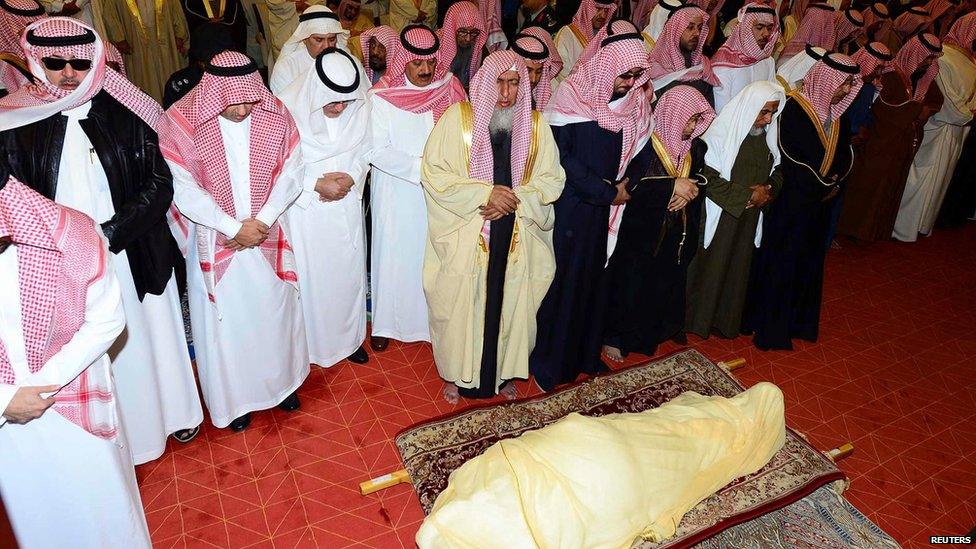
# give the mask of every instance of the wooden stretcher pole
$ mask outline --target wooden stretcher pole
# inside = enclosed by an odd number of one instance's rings
[[[360,483],[360,490],[362,495],[368,495],[381,490],[403,483],[410,483],[410,477],[405,468],[397,471],[378,477]]]
[[[827,452],[827,456],[834,462],[839,461],[849,456],[854,451],[854,447],[852,443],[847,443],[837,448],[832,449]]]
[[[746,358],[738,358],[727,361],[718,362],[717,365],[722,368],[730,372],[742,367],[746,364]]]

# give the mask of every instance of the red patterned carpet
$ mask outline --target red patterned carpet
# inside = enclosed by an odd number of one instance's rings
[[[690,342],[714,361],[745,356],[749,364],[736,373],[747,386],[764,379],[780,385],[787,398],[788,422],[824,450],[852,440],[856,452],[840,464],[851,480],[848,499],[906,547],[928,547],[928,535],[962,535],[976,525],[976,341],[976,224],[964,229],[940,232],[915,244],[886,243],[865,248],[848,245],[829,254],[821,339],[818,344],[800,344],[794,352],[758,352],[746,338]],[[329,370],[315,369],[301,390],[302,410],[293,414],[276,411],[255,414],[252,426],[241,435],[207,425],[196,440],[185,446],[172,442],[164,457],[137,469],[152,536],[157,547],[410,547],[423,515],[409,486],[401,485],[365,498],[357,493],[358,482],[400,468],[391,438],[405,426],[458,409],[444,403],[428,344],[395,345],[363,366],[343,363]],[[537,392],[522,383],[520,395]],[[668,344],[662,354],[678,348]]]

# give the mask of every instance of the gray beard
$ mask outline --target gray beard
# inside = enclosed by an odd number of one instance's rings
[[[514,114],[515,110],[514,107],[503,108],[496,108],[493,112],[489,125],[490,134],[495,135],[500,132],[511,133]]]
[[[766,132],[765,128],[750,128],[749,133],[749,135],[754,137],[762,135],[766,133]]]

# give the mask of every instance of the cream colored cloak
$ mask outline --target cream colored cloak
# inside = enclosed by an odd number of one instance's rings
[[[478,387],[484,330],[488,253],[480,236],[483,220],[478,209],[487,202],[493,184],[468,177],[468,153],[462,126],[462,108],[468,108],[469,103],[453,104],[438,121],[428,138],[422,164],[422,179],[428,214],[428,238],[425,255],[423,283],[429,310],[430,333],[436,365],[442,378],[465,388]],[[533,145],[530,150],[531,174],[515,191],[521,202],[516,212],[515,230],[506,268],[499,343],[496,391],[502,379],[528,378],[528,357],[535,343],[537,310],[551,283],[555,269],[552,235],[554,216],[552,204],[562,192],[565,176],[551,130],[539,114],[534,112]]]
[[[448,486],[438,497],[433,508],[415,538],[420,548],[628,548],[637,537],[657,542],[673,536],[684,513],[734,479],[757,471],[771,459],[785,441],[784,398],[777,386],[763,382],[730,399],[687,392],[660,407],[640,413],[585,417],[574,413],[549,426],[498,443],[451,474]]]
[[[124,59],[128,78],[148,94],[158,101],[162,100],[165,85],[171,74],[187,65],[187,57],[178,50],[178,43],[189,48],[189,35],[186,21],[180,2],[171,0],[104,0],[102,17],[107,39],[114,43],[126,41],[132,49],[132,53],[124,55]]]

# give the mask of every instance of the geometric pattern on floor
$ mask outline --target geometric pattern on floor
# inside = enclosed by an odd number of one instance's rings
[[[928,547],[929,535],[962,535],[976,526],[976,248],[976,223],[960,229],[940,231],[913,244],[886,242],[863,248],[849,244],[828,254],[820,340],[814,344],[799,341],[793,351],[760,352],[746,338],[701,340],[692,336],[688,344],[716,362],[744,356],[749,363],[735,374],[746,388],[762,380],[776,383],[785,393],[788,425],[805,434],[814,447],[826,449],[853,441],[855,453],[839,464],[852,482],[844,497],[906,548]],[[301,390],[302,409],[292,415],[278,410],[253,414],[252,426],[240,435],[205,424],[199,436],[187,446],[170,441],[165,455],[136,469],[155,547],[403,547],[410,548],[424,515],[409,485],[400,485],[366,497],[358,495],[358,482],[400,468],[392,438],[407,426],[464,408],[444,403],[429,344],[394,344],[362,366],[345,362],[327,370],[315,368]],[[540,394],[533,384],[520,383],[520,397]],[[633,354],[625,364],[634,365],[649,358]],[[669,343],[658,351],[662,356],[679,348]]]

